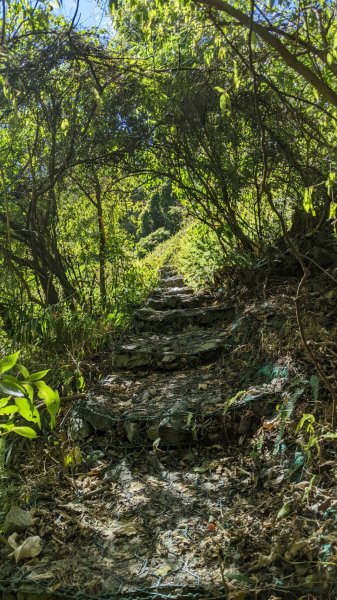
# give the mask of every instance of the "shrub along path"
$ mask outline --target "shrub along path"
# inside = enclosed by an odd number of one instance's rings
[[[163,268],[161,286],[153,291],[145,307],[135,312],[132,327],[114,347],[111,373],[85,399],[65,408],[60,428],[68,432],[54,448],[40,440],[34,446],[35,451],[21,467],[21,506],[31,512],[35,522],[20,536],[39,535],[44,546],[39,556],[16,563],[2,551],[0,586],[4,598],[138,598],[165,599],[230,598],[238,600],[253,598],[336,598],[337,569],[337,477],[333,440],[318,441],[321,455],[313,461],[316,450],[308,448],[306,429],[296,439],[291,419],[297,424],[303,412],[310,413],[317,402],[317,382],[300,359],[299,340],[293,336],[290,340],[292,283],[280,299],[280,289],[255,298],[208,292],[194,293],[170,267]]]

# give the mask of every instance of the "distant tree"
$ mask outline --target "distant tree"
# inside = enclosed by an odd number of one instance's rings
[[[172,184],[169,180],[165,180],[162,184],[155,192],[151,194],[146,204],[139,217],[140,225],[139,223],[138,236],[140,238],[145,237],[153,233],[159,229],[165,229],[169,234],[173,234],[178,230],[181,219],[181,212],[179,212],[180,203],[172,190]]]

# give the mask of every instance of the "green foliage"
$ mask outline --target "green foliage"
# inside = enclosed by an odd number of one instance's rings
[[[172,190],[172,185],[170,181],[167,181],[160,186],[158,190],[151,194],[139,216],[139,224],[138,235],[143,243],[142,238],[152,235],[159,230],[166,231],[170,234],[175,234],[181,221],[181,211],[178,200]]]
[[[312,448],[315,447],[318,455],[320,452],[320,448],[318,438],[316,434],[315,427],[316,420],[314,414],[307,414],[303,414],[296,428],[296,432],[301,432],[304,428],[307,435],[306,434],[306,439],[303,445],[303,449],[306,455],[308,461],[310,461]]]
[[[13,354],[5,356],[0,362],[0,393],[8,395],[0,399],[0,419],[7,418],[5,422],[0,422],[0,429],[4,432],[2,435],[13,433],[25,437],[32,438],[36,438],[42,427],[40,412],[41,406],[37,404],[36,396],[41,399],[49,414],[50,420],[49,426],[52,430],[56,424],[56,417],[59,411],[60,402],[58,392],[49,387],[43,380],[49,371],[49,369],[33,373],[29,373],[28,369],[23,365],[16,365],[20,352],[19,351]],[[8,375],[7,372],[15,367],[17,366],[22,377],[20,379],[16,376]],[[34,428],[27,425],[20,424],[22,418],[24,422],[33,423]],[[20,418],[18,423],[16,418]]]
[[[284,399],[283,403],[278,407],[279,411],[280,418],[279,423],[279,430],[275,441],[273,453],[274,455],[278,454],[280,450],[281,444],[284,434],[293,414],[296,404],[298,400],[303,394],[307,385],[307,381],[299,376],[294,378],[290,385],[289,390],[287,394]]]
[[[251,18],[248,5],[223,3],[217,11],[205,11],[196,1],[124,0],[114,4],[114,34],[107,42],[91,31],[79,30],[54,14],[50,3],[5,3],[0,62],[0,193],[1,279],[0,286],[1,350],[23,345],[32,362],[43,353],[49,352],[60,370],[57,376],[66,389],[84,390],[86,383],[85,357],[108,347],[112,332],[124,326],[156,280],[158,267],[169,259],[194,289],[213,283],[213,272],[225,264],[246,267],[285,245],[279,238],[288,227],[305,256],[308,244],[321,228],[323,244],[335,244],[335,234],[327,218],[335,218],[337,105],[336,58],[337,27],[331,2],[319,7],[319,20],[311,7],[299,2],[256,5],[259,23],[249,32]],[[16,355],[9,355],[2,364],[0,391],[12,400],[1,408],[10,418],[40,419],[33,407],[35,395],[46,404],[54,426],[56,410],[40,372],[33,381],[22,366],[19,379],[7,374],[15,367]],[[291,418],[298,392],[293,390],[281,410],[282,424]],[[318,380],[310,379],[315,402],[319,392]]]
[[[160,227],[145,237],[141,238],[137,245],[138,257],[142,258],[149,252],[153,251],[158,244],[170,238],[171,235],[170,232],[162,227]]]
[[[316,211],[315,211],[313,203],[313,198],[312,200],[314,190],[313,186],[310,187],[305,189],[304,194],[303,202],[303,206],[304,210],[308,213],[310,213],[314,216],[316,215]]]
[[[209,227],[198,222],[194,222],[187,227],[179,238],[176,248],[172,256],[172,260],[178,271],[183,273],[187,283],[195,288],[200,288],[205,285],[212,283],[214,272],[225,263],[228,259],[224,254],[216,235]]]

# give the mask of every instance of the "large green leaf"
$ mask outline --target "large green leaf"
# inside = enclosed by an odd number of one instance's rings
[[[38,437],[38,435],[36,431],[30,427],[18,427],[16,426],[12,429],[13,433],[17,433],[17,435],[22,435],[22,437],[28,437],[31,439]]]
[[[38,410],[32,401],[28,398],[15,398],[15,403],[17,407],[19,413],[24,419],[28,421],[33,422],[41,429],[41,424],[40,415]]]
[[[56,423],[56,417],[59,411],[60,401],[58,392],[49,387],[44,381],[35,381],[34,384],[38,391],[38,397],[42,399],[45,403],[47,409],[50,416],[50,426],[52,430],[55,427]]]
[[[16,425],[9,423],[11,424],[0,424],[0,429],[2,429],[8,432],[9,433],[13,432],[24,437],[30,438],[32,439],[38,437],[38,436],[37,432],[33,429],[29,427],[23,426],[14,426]]]
[[[51,369],[47,369],[42,371],[33,373],[29,375],[26,379],[27,381],[34,382],[43,379],[50,370]]]
[[[0,415],[10,415],[14,414],[18,412],[18,407],[14,405],[9,405],[2,408],[0,408]]]
[[[25,391],[21,384],[13,379],[15,379],[8,376],[5,376],[0,379],[0,393],[3,394],[10,395],[16,397],[24,397],[25,395]]]
[[[313,198],[314,188],[315,187],[311,186],[304,190],[303,205],[304,210],[308,213],[310,213],[314,216],[316,215],[316,211],[315,211],[313,203]]]
[[[25,394],[29,399],[32,403],[34,400],[34,389],[32,385],[28,383],[23,383],[22,386],[24,388],[25,392]]]
[[[17,366],[20,372],[26,380],[29,378],[29,372],[27,368],[23,365],[22,364],[18,364]]]
[[[21,351],[19,351],[15,353],[4,357],[0,362],[0,374],[5,372],[9,370],[14,367],[18,359],[20,352]]]
[[[18,379],[18,378],[8,374],[7,372],[7,374],[2,376],[1,379],[1,380],[5,380],[7,383],[11,382],[17,385],[21,386],[21,382]]]
[[[8,403],[9,399],[10,401],[10,396],[3,398],[0,399],[0,408],[1,408],[5,407]]]

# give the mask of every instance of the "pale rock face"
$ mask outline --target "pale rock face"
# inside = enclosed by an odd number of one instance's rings
[[[79,441],[87,439],[94,432],[90,424],[79,416],[75,414],[70,417],[68,424],[68,434],[70,438],[74,441]]]

